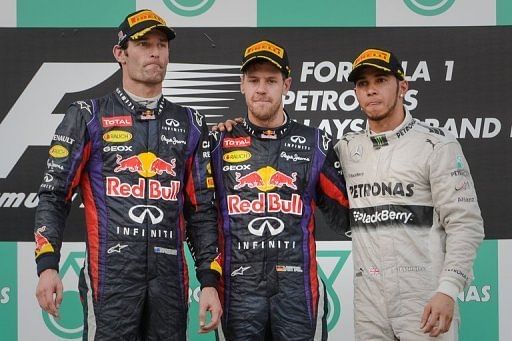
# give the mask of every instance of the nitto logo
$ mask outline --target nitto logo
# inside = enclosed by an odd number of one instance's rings
[[[78,291],[68,291],[63,291],[63,299],[59,310],[60,314],[60,318],[56,319],[45,311],[42,311],[43,320],[50,331],[57,336],[63,339],[76,339],[82,337],[83,325],[83,318],[82,307]],[[77,278],[80,272],[80,265],[77,263],[85,258],[85,252],[70,252],[67,258],[63,264],[59,273],[60,277],[63,278],[71,270]]]
[[[209,10],[212,5],[214,4],[215,0],[163,0],[164,3],[170,10],[179,15],[188,17],[197,16],[202,14]]]
[[[453,4],[456,0],[404,0],[404,2],[408,7],[410,9],[414,12],[420,15],[427,16],[435,16],[443,13],[447,11]]]

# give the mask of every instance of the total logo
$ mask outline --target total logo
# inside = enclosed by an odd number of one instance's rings
[[[117,154],[116,159],[117,166],[114,170],[116,173],[128,170],[130,172],[136,172],[146,178],[154,177],[156,174],[161,175],[166,173],[172,176],[177,176],[174,170],[176,166],[176,159],[174,158],[168,162],[158,157],[151,152],[140,153],[140,154],[131,156],[123,159],[121,155]]]
[[[410,10],[420,15],[427,16],[435,16],[443,13],[447,11],[454,4],[455,0],[404,0],[404,2]]]
[[[264,213],[278,213],[280,212],[288,214],[292,214],[301,216],[303,211],[303,203],[299,194],[292,194],[290,200],[284,199],[277,193],[259,193],[257,199],[253,200],[242,199],[239,195],[228,195],[227,198],[228,214],[233,215],[255,213],[263,214]]]
[[[235,173],[235,178],[236,184],[233,188],[237,190],[247,187],[250,189],[255,188],[259,189],[261,191],[266,192],[278,187],[278,188],[287,187],[297,191],[297,187],[295,183],[297,179],[297,173],[293,172],[290,176],[269,166],[267,166],[255,171],[242,175],[238,172]]]
[[[179,15],[189,17],[197,16],[202,14],[209,10],[213,4],[214,4],[215,0],[163,0],[164,3],[170,10]]]

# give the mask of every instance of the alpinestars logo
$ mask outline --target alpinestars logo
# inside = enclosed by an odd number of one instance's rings
[[[391,210],[383,209],[385,210],[377,211],[371,214],[361,211],[354,210],[352,213],[355,222],[360,222],[366,224],[375,224],[387,222],[391,221],[395,221],[400,223],[407,224],[412,218],[413,214],[410,212],[398,212]]]

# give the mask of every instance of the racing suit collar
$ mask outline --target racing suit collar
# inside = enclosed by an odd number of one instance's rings
[[[115,93],[117,98],[123,103],[125,107],[135,115],[146,112],[150,110],[154,112],[154,116],[159,117],[164,107],[165,99],[163,95],[159,98],[155,109],[146,108],[145,106],[141,105],[132,99],[124,90],[120,88],[116,88]]]
[[[245,117],[242,125],[245,130],[250,134],[258,138],[265,139],[279,139],[283,137],[289,129],[292,122],[285,110],[284,112],[285,116],[285,122],[280,127],[270,129],[257,126],[250,122],[249,118]]]
[[[416,122],[407,109],[405,109],[405,117],[402,123],[397,127],[393,130],[380,133],[376,134],[370,130],[368,122],[367,121],[366,128],[366,134],[372,142],[374,149],[379,149],[389,145],[405,135],[409,132]]]

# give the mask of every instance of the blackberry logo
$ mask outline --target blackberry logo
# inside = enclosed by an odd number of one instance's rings
[[[188,17],[197,16],[202,14],[209,10],[215,1],[216,0],[163,0],[164,3],[170,10],[179,15]]]
[[[405,224],[412,220],[412,213],[408,212],[397,212],[385,209],[380,211],[370,214],[363,212],[358,211],[354,211],[353,214],[354,222],[361,222],[366,224],[373,223],[373,224],[382,222],[393,221],[399,221]]]
[[[420,15],[427,16],[435,16],[443,13],[447,11],[453,4],[456,0],[404,0],[404,2],[410,10]]]

